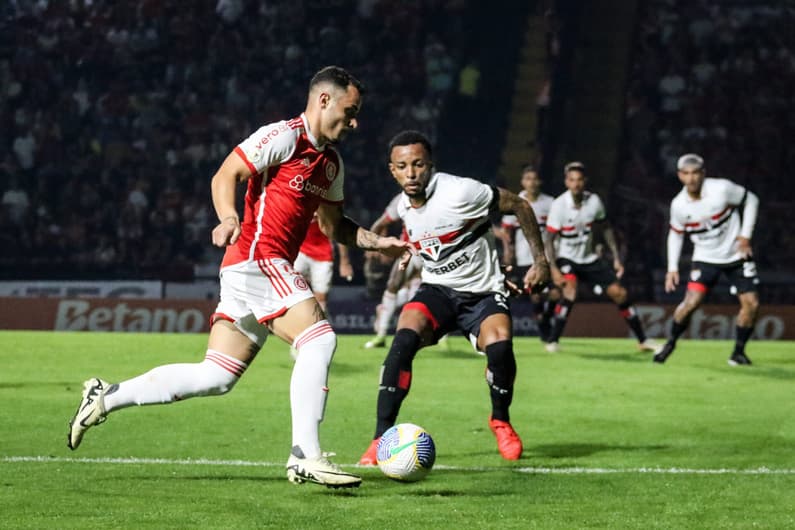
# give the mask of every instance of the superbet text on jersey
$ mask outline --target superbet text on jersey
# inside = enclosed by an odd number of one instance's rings
[[[489,211],[495,198],[496,189],[472,179],[436,172],[431,178],[426,189],[427,202],[418,208],[411,207],[408,196],[402,195],[398,207],[398,214],[403,221],[410,241],[415,247],[423,260],[422,282],[445,286],[455,290],[473,293],[499,292],[507,295],[504,285],[504,277],[499,266],[494,236],[489,218]]]

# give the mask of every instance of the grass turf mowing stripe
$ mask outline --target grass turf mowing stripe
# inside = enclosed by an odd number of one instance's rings
[[[568,467],[557,468],[545,467],[521,467],[517,468],[477,466],[473,467],[438,465],[434,469],[453,471],[471,471],[476,472],[510,470],[516,472],[532,474],[557,474],[561,475],[594,474],[663,474],[712,475],[795,475],[795,469],[775,469],[763,467],[744,469],[723,468],[709,469],[648,467],[622,468],[602,468]],[[182,465],[252,467],[283,467],[285,463],[247,461],[241,460],[185,459],[170,459],[123,457],[83,458],[36,456],[8,456],[0,458],[0,461],[7,463],[29,462],[36,463],[80,463],[154,465]],[[365,467],[357,464],[353,467]]]

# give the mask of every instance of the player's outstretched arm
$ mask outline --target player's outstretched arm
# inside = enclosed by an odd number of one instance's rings
[[[342,207],[338,205],[322,204],[318,209],[318,218],[321,230],[330,238],[346,246],[355,246],[364,250],[374,250],[395,258],[402,256],[401,268],[405,268],[412,254],[417,253],[410,243],[394,237],[383,237],[360,226],[342,213]]]

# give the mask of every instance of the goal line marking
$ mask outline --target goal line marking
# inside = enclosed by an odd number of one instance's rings
[[[470,471],[474,472],[497,471],[510,471],[531,474],[565,475],[614,474],[708,475],[795,475],[795,469],[778,469],[765,467],[747,468],[710,468],[648,467],[607,468],[571,467],[519,467],[515,468],[492,466],[457,466],[437,465],[434,469],[450,471]],[[285,463],[239,460],[191,459],[142,458],[128,457],[86,457],[82,458],[70,457],[29,456],[2,456],[0,462],[17,463],[23,462],[38,463],[113,464],[118,465],[177,465],[200,466],[262,467],[284,467]]]

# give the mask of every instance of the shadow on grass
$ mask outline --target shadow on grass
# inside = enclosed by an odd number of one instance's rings
[[[712,365],[702,367],[714,371],[718,371],[725,374],[726,370],[731,370],[733,374],[736,374],[741,377],[757,377],[790,381],[795,380],[795,371],[771,366],[765,366],[757,363],[751,366],[738,366],[732,367],[725,365],[720,367]]]
[[[632,352],[630,353],[616,353],[596,354],[580,353],[575,355],[578,357],[589,360],[616,362],[646,363],[651,364],[651,359],[650,355],[638,352]]]
[[[574,443],[572,444],[547,444],[528,447],[525,451],[530,451],[549,458],[565,458],[590,456],[596,453],[615,451],[619,452],[632,451],[654,451],[667,449],[670,446],[662,445],[645,445],[641,446],[623,445],[594,444],[582,443]]]

